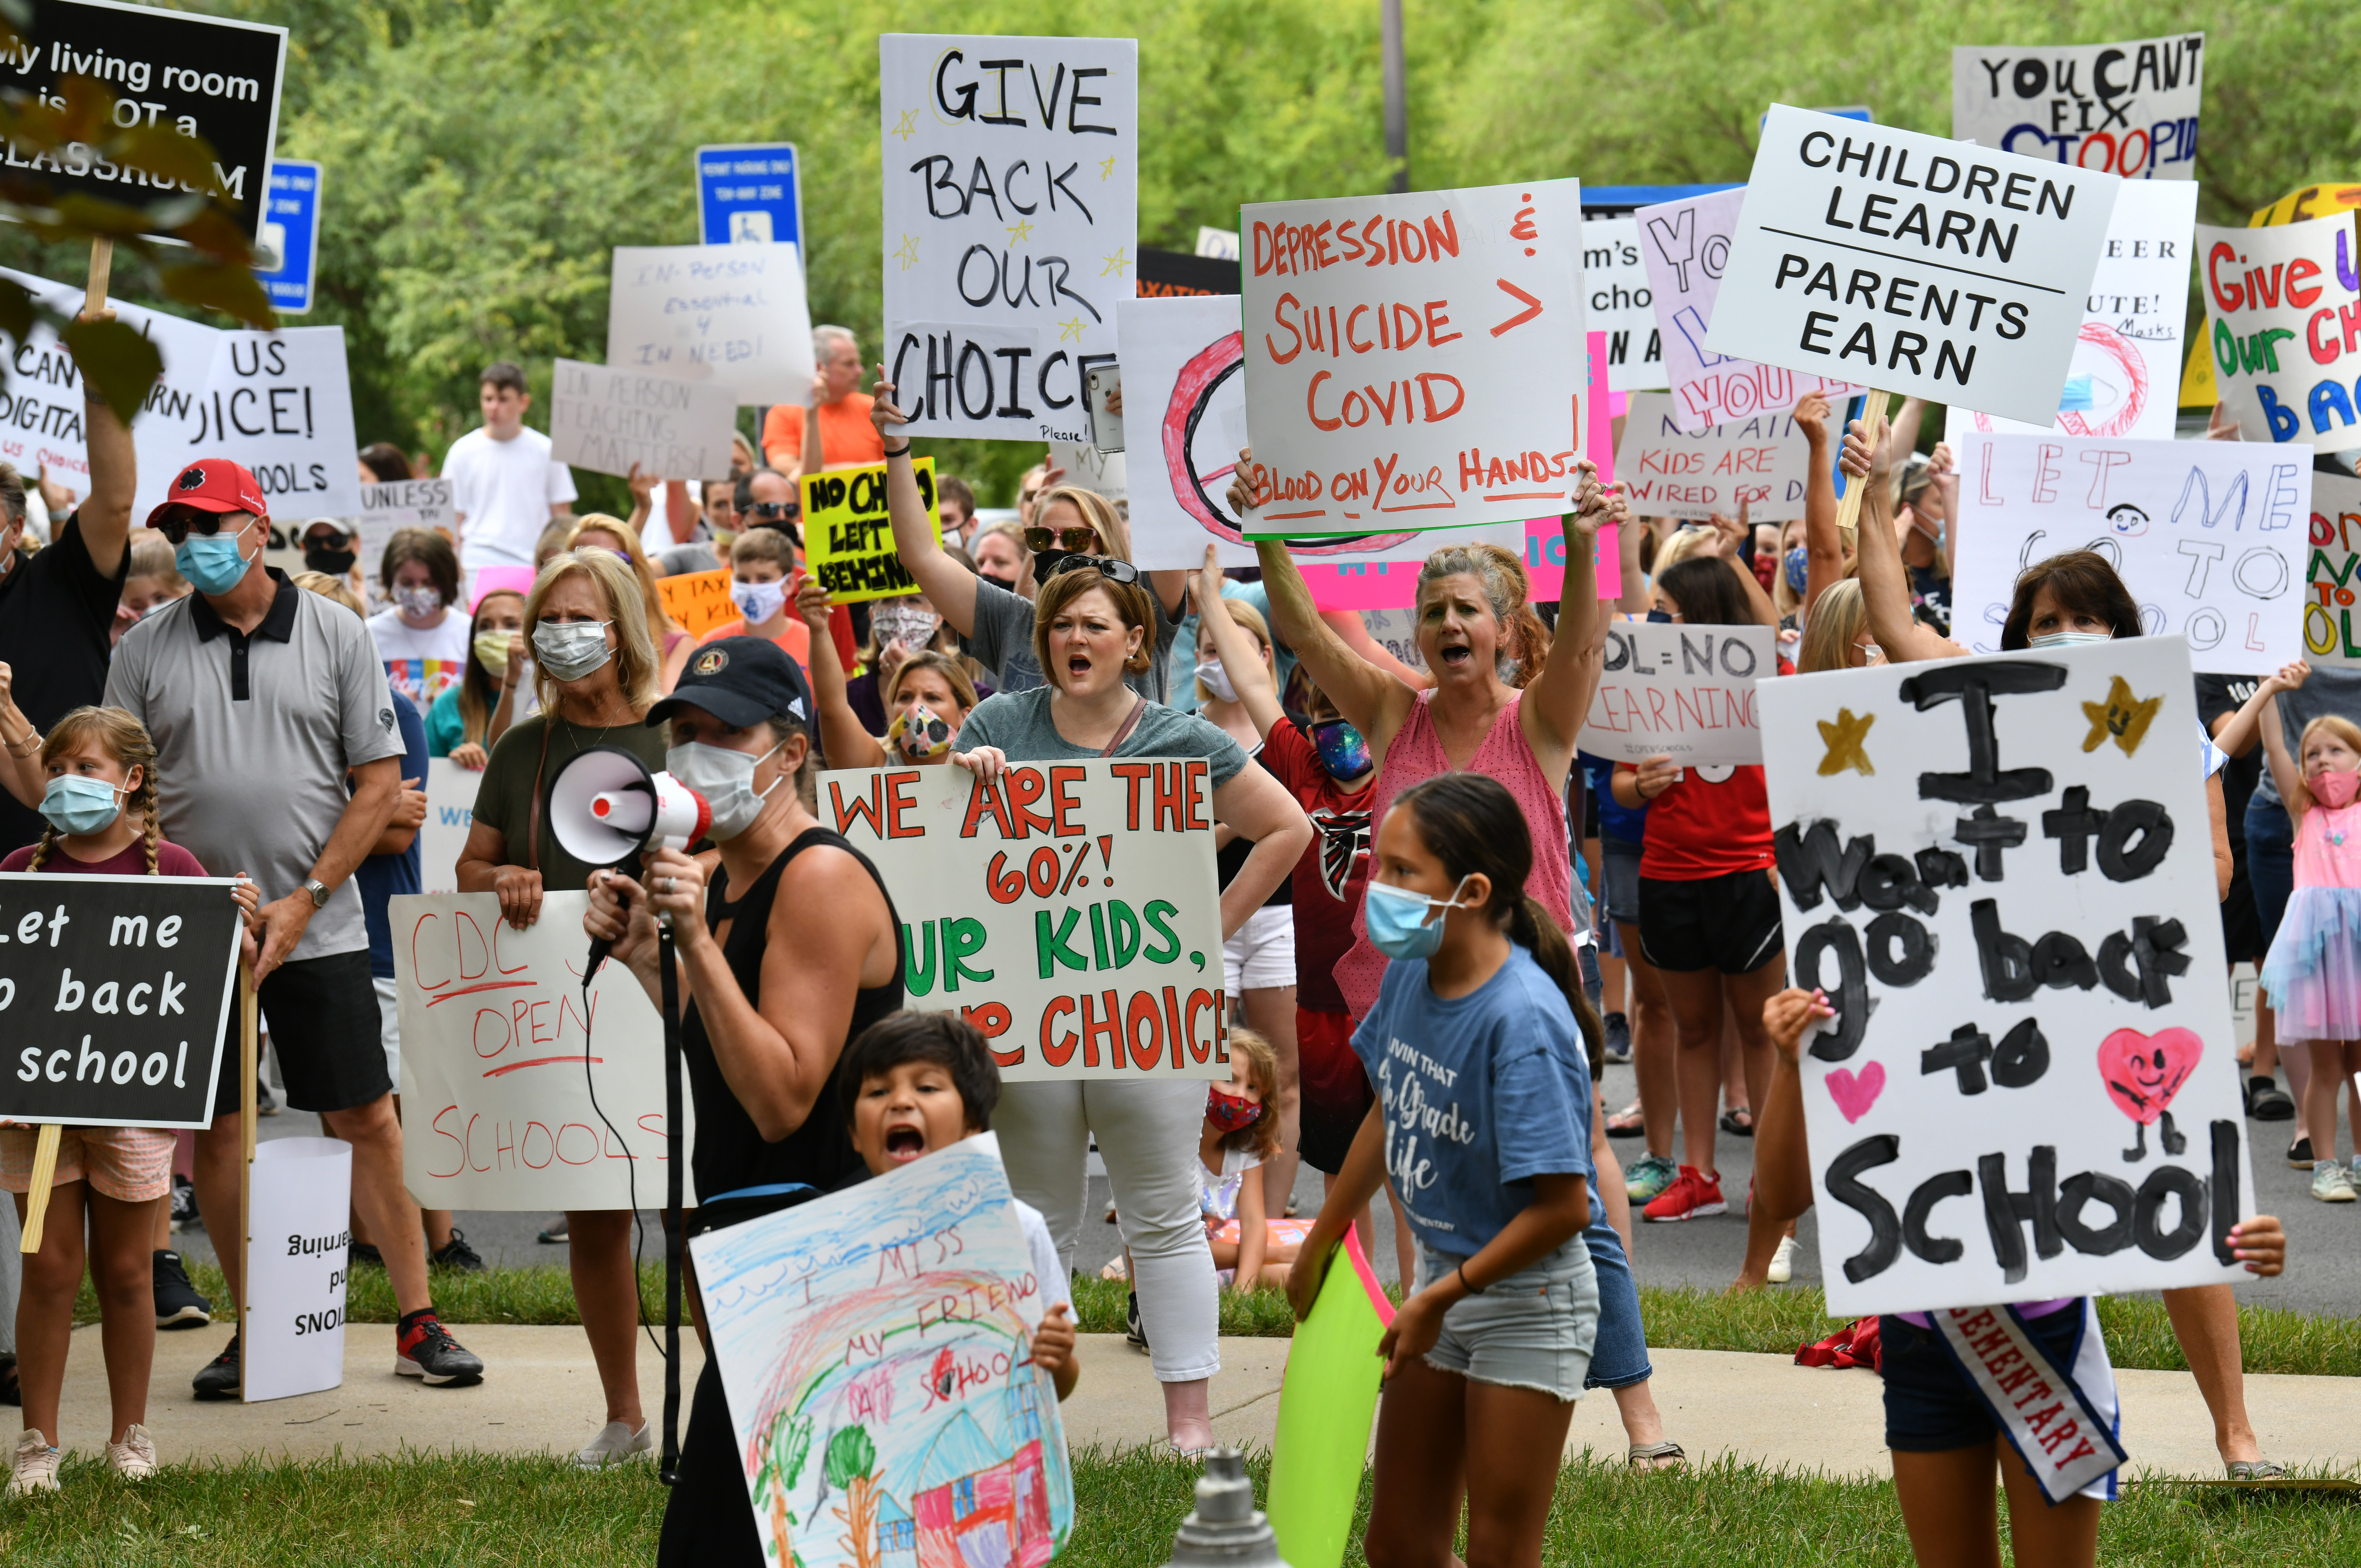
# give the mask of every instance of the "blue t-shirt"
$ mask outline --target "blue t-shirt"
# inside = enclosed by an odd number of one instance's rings
[[[1429,988],[1425,960],[1393,960],[1385,970],[1378,999],[1354,1035],[1353,1045],[1378,1094],[1384,1116],[1388,1173],[1422,1244],[1455,1259],[1472,1257],[1535,1198],[1531,1179],[1539,1174],[1589,1174],[1592,1085],[1578,1028],[1564,994],[1526,948],[1513,946],[1508,962],[1478,990],[1455,1001],[1438,998]]]
[[[1645,803],[1637,807],[1625,807],[1615,797],[1610,784],[1616,767],[1615,762],[1585,751],[1577,751],[1577,764],[1597,800],[1601,834],[1634,845],[1644,842],[1647,808]]]
[[[389,902],[392,895],[420,893],[423,888],[423,850],[415,837],[410,847],[400,854],[373,854],[366,857],[353,874],[362,900],[373,976],[387,979],[395,977]],[[394,691],[391,696],[403,746],[400,779],[425,781],[429,757],[425,729],[416,708],[403,694]]]

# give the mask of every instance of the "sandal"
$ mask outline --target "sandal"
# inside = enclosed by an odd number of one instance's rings
[[[2264,1459],[2251,1462],[2228,1462],[2227,1466],[2228,1479],[2234,1482],[2250,1482],[2283,1477],[2288,1474],[2285,1466]]]
[[[1737,1107],[1724,1112],[1720,1116],[1719,1124],[1722,1130],[1737,1136],[1752,1138],[1754,1129],[1751,1109],[1747,1107]]]
[[[1627,1464],[1634,1470],[1650,1471],[1679,1467],[1686,1464],[1687,1460],[1685,1451],[1677,1442],[1664,1441],[1650,1444],[1633,1444],[1629,1448]]]
[[[1640,1102],[1636,1102],[1609,1118],[1605,1128],[1609,1137],[1630,1137],[1644,1135],[1644,1122]]]
[[[2256,1074],[2246,1080],[2245,1094],[2245,1113],[2250,1118],[2260,1121],[2289,1121],[2293,1120],[2295,1109],[2291,1098],[2278,1087],[2273,1079]]]

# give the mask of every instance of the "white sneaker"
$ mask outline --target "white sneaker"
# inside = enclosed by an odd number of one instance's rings
[[[108,1443],[108,1462],[112,1469],[126,1481],[137,1481],[152,1475],[157,1468],[156,1450],[152,1436],[144,1426],[135,1423],[127,1428],[123,1442]]]
[[[650,1425],[644,1420],[635,1431],[620,1420],[608,1422],[590,1443],[577,1453],[576,1460],[578,1467],[588,1470],[597,1470],[611,1464],[625,1463],[636,1456],[652,1452],[653,1445]]]
[[[13,1455],[11,1478],[6,1491],[10,1497],[24,1497],[38,1492],[55,1492],[59,1490],[58,1469],[61,1456],[60,1449],[50,1444],[43,1434],[37,1430],[28,1428],[23,1431]]]
[[[1783,1237],[1779,1242],[1766,1271],[1766,1279],[1770,1284],[1788,1284],[1792,1277],[1792,1262],[1796,1245],[1794,1237]]]
[[[2332,1202],[2351,1202],[2356,1201],[2356,1195],[2352,1179],[2344,1165],[2334,1159],[2321,1159],[2314,1166],[2311,1194],[2316,1200]]]

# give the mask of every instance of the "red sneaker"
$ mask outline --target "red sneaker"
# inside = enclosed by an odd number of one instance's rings
[[[1675,1179],[1656,1198],[1646,1204],[1642,1213],[1649,1222],[1675,1222],[1721,1214],[1727,1212],[1717,1174],[1709,1178],[1693,1167],[1682,1165]]]

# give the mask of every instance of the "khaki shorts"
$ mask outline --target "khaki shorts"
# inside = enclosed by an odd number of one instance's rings
[[[100,1194],[125,1202],[146,1202],[168,1195],[176,1145],[175,1132],[151,1128],[63,1125],[53,1178],[55,1186],[85,1179]],[[29,1190],[38,1137],[36,1127],[0,1127],[0,1190],[20,1194]]]

